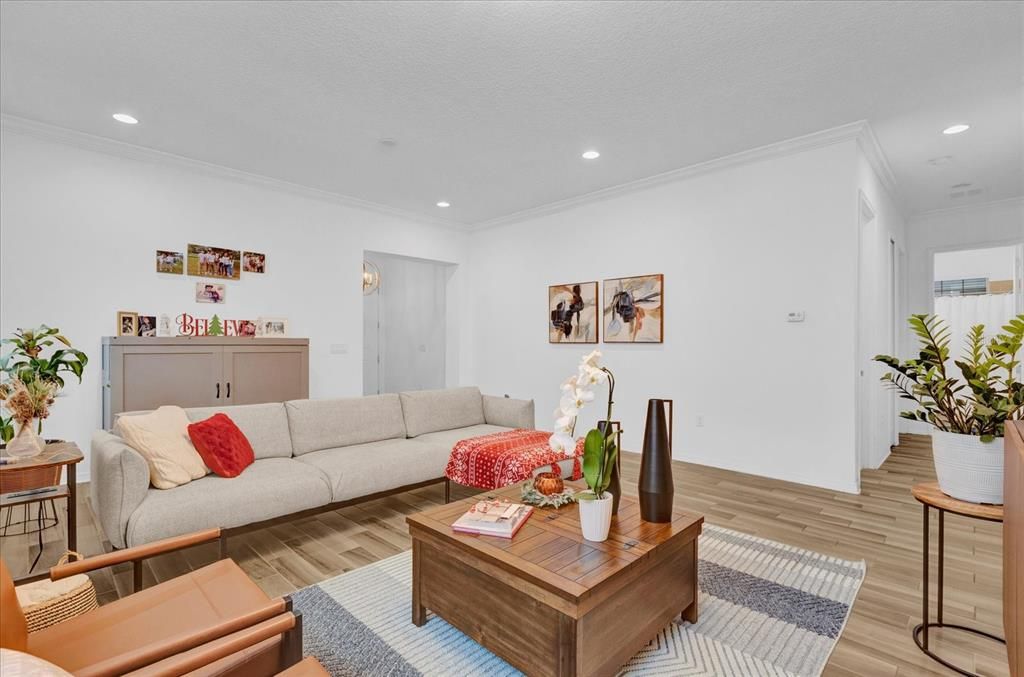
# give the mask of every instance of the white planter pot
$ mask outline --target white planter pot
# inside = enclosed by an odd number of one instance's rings
[[[605,493],[602,498],[589,500],[583,499],[578,500],[581,528],[583,537],[588,541],[599,542],[605,541],[608,536],[612,514],[613,498],[611,494]]]
[[[951,497],[966,501],[977,503],[1003,504],[1003,476],[1004,454],[1002,438],[984,444],[980,437],[933,430],[932,435],[933,458],[940,489]]]

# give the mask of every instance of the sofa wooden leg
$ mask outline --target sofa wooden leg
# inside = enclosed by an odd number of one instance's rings
[[[444,500],[445,504],[450,503],[450,480],[446,477],[444,482],[445,488],[445,495]]]
[[[295,625],[292,629],[287,631],[282,638],[281,655],[281,664],[280,668],[282,671],[300,662],[303,658],[302,617],[302,613],[295,613]]]
[[[219,559],[224,559],[228,557],[227,542],[227,537],[226,532],[222,531],[219,538]]]

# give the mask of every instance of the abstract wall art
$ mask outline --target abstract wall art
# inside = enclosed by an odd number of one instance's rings
[[[597,343],[599,331],[598,309],[598,284],[597,281],[549,286],[548,321],[549,343]]]
[[[604,340],[607,343],[661,343],[664,339],[663,297],[664,291],[663,274],[641,276],[604,280],[603,308]]]

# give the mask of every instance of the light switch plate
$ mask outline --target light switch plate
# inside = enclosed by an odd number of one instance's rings
[[[803,322],[805,319],[805,315],[804,311],[792,311],[787,314],[787,322]]]

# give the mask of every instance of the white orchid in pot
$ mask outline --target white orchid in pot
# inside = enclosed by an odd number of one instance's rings
[[[618,451],[615,435],[610,426],[604,426],[603,430],[596,428],[589,431],[585,437],[583,459],[583,475],[589,490],[577,494],[583,535],[587,540],[600,542],[607,539],[612,515],[613,497],[608,491],[617,459]],[[550,440],[551,449],[569,456],[575,452],[576,444],[574,436],[578,415],[584,406],[595,399],[594,387],[608,383],[608,396],[606,421],[611,421],[615,381],[612,371],[598,364],[602,354],[597,349],[581,359],[577,372],[561,385],[562,395],[556,415],[555,431]]]
[[[984,325],[974,325],[968,333],[961,358],[953,361],[960,372],[960,378],[949,368],[951,331],[938,316],[914,315],[909,320],[910,327],[921,343],[918,358],[904,361],[883,354],[873,358],[892,369],[881,378],[889,386],[896,389],[902,398],[915,402],[919,409],[900,413],[902,417],[931,424],[934,462],[940,489],[954,498],[977,503],[1001,503],[1003,484],[1003,449],[997,439],[1002,437],[1006,421],[1024,419],[1024,384],[1013,376],[1020,363],[1017,356],[1024,342],[1024,315],[1019,315],[1009,321],[998,334],[986,341]]]

